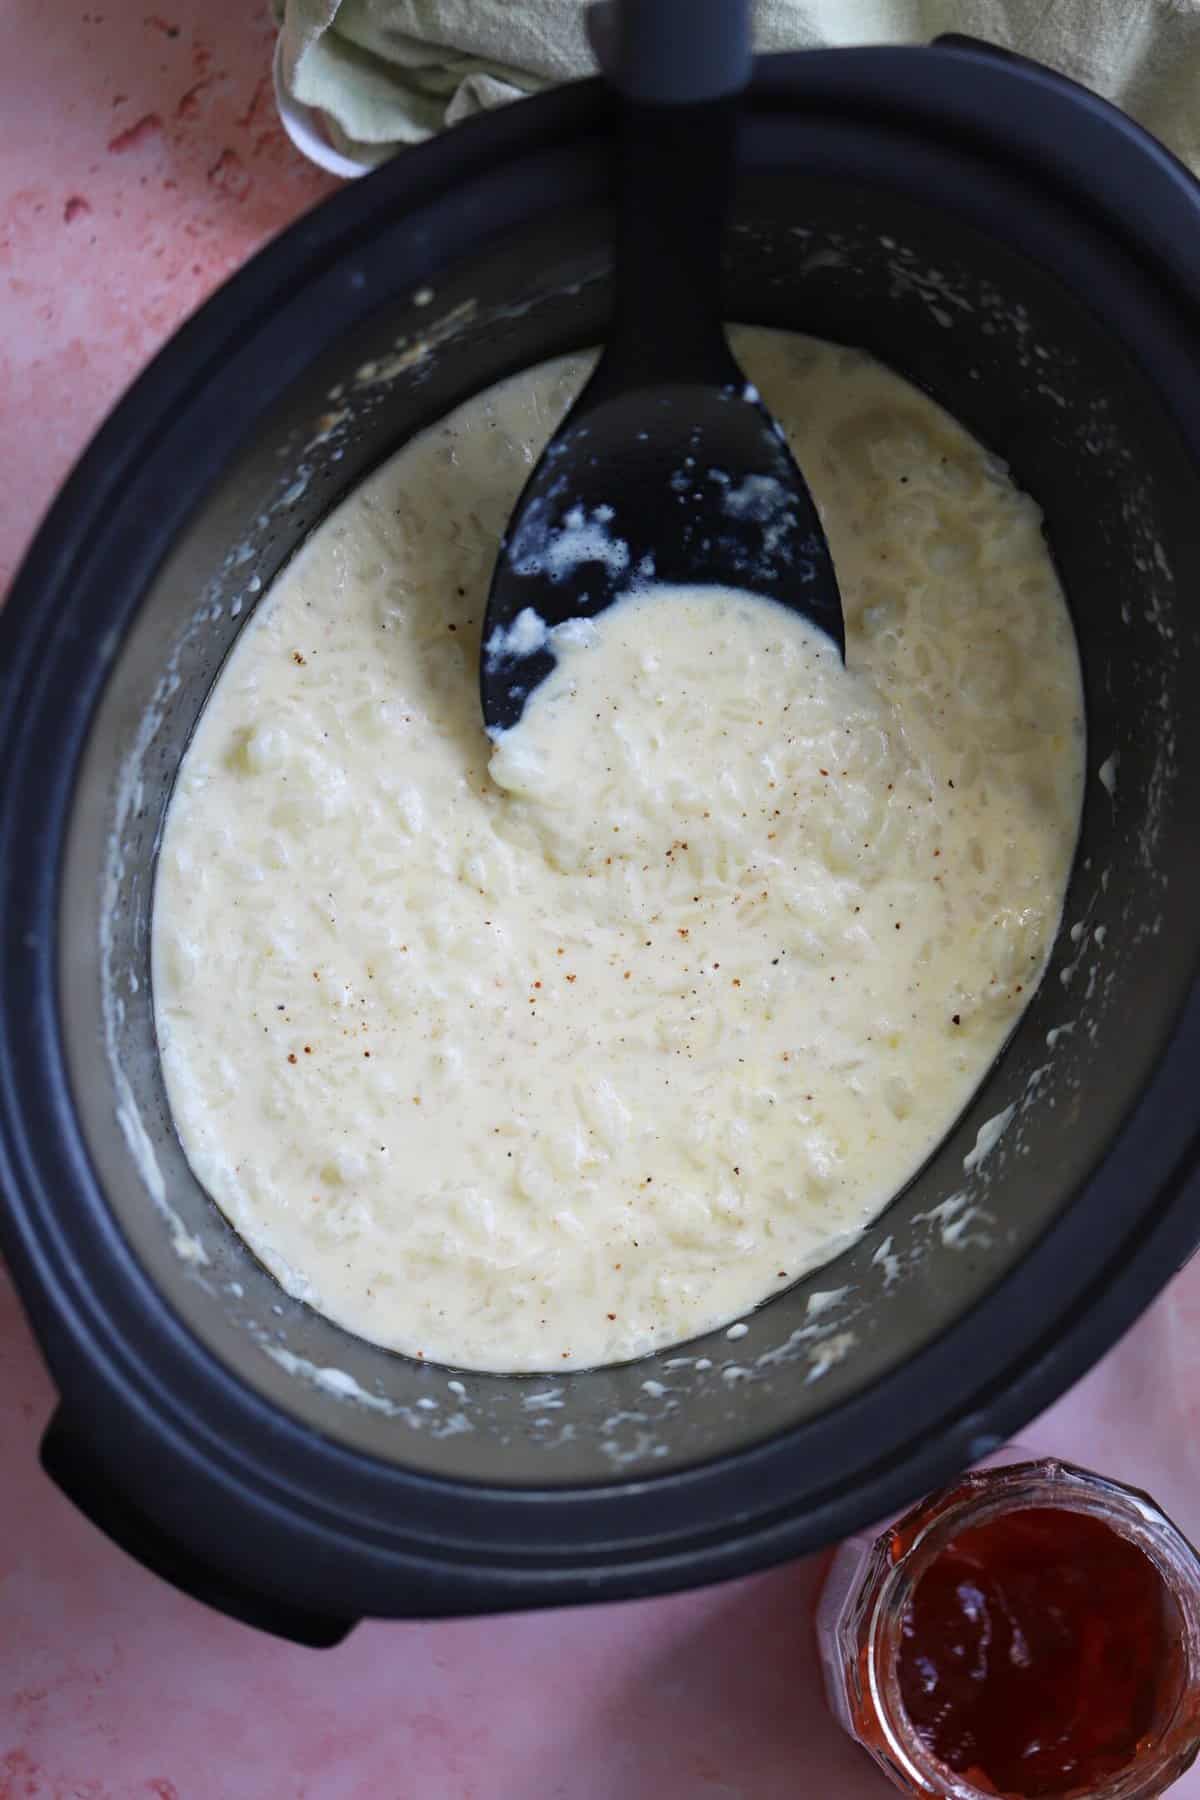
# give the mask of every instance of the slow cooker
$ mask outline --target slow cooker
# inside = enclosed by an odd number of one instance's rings
[[[565,88],[461,127],[337,194],[267,247],[177,334],[100,430],[40,530],[0,622],[0,1160],[4,1247],[62,1397],[42,1458],[71,1499],[137,1557],[226,1612],[307,1643],[332,1643],[361,1615],[441,1615],[646,1594],[735,1574],[824,1544],[901,1505],[1013,1431],[1108,1347],[1194,1246],[1200,1226],[1200,188],[1164,149],[1102,101],[1043,69],[959,39],[929,47],[794,54],[761,61],[747,105],[725,272],[727,316],[862,345],[934,396],[1006,462],[1042,507],[1081,643],[1088,712],[1088,777],[1081,840],[1052,964],[1019,1027],[951,1136],[859,1242],[753,1314],[742,1337],[723,1333],[625,1365],[549,1378],[475,1375],[411,1361],[357,1340],[281,1291],[198,1187],[174,1137],[155,1048],[148,919],[157,844],[177,762],[219,667],[261,592],[313,527],[380,458],[484,384],[602,336],[607,309],[611,103],[597,82]]]

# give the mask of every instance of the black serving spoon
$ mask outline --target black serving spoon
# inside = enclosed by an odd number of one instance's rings
[[[532,473],[510,520],[494,571],[481,644],[481,693],[485,726],[493,735],[517,723],[527,695],[555,665],[545,628],[596,614],[630,589],[652,582],[735,587],[780,601],[821,627],[844,655],[844,620],[833,563],[812,497],[778,426],[732,356],[721,321],[720,267],[740,101],[751,68],[749,0],[611,0],[590,10],[589,26],[600,63],[621,97],[614,305],[607,340],[596,369]]]

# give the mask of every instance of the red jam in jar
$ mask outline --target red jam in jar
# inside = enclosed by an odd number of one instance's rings
[[[984,1791],[1037,1800],[1079,1789],[1088,1794],[1134,1762],[1178,1692],[1178,1610],[1157,1568],[1139,1547],[1100,1519],[1071,1510],[1037,1507],[1007,1514],[962,1532],[925,1568],[902,1615],[897,1677],[903,1706],[919,1738],[939,1762],[966,1775]]]
[[[1200,1558],[1149,1496],[1063,1463],[1020,1459],[979,1470],[921,1503],[884,1532],[852,1540],[835,1551],[817,1604],[816,1625],[827,1692],[835,1715],[902,1792],[946,1800],[1152,1800],[1172,1785],[1200,1749]]]

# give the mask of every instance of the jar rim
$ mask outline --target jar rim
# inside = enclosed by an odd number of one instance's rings
[[[904,1612],[925,1572],[961,1533],[1015,1512],[1041,1508],[1078,1513],[1100,1521],[1144,1552],[1178,1611],[1183,1668],[1177,1693],[1152,1742],[1131,1763],[1087,1795],[1087,1800],[1152,1800],[1183,1773],[1200,1751],[1200,1555],[1151,1496],[1076,1465],[1055,1459],[1033,1459],[965,1474],[956,1484],[924,1499],[893,1523],[876,1544],[889,1563],[879,1570],[867,1620],[865,1677],[888,1757],[920,1791],[955,1800],[995,1800],[995,1791],[981,1788],[937,1759],[918,1736],[904,1705],[899,1686],[899,1653]],[[1081,1800],[1081,1789],[1054,1796],[1052,1800]]]

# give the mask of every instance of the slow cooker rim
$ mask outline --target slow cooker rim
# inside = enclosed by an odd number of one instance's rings
[[[1033,62],[957,36],[934,44],[789,52],[757,57],[749,104],[755,114],[794,107],[800,91],[806,100],[836,101],[843,117],[859,112],[927,122],[931,113],[973,142],[1002,144],[1006,153],[1090,199],[1109,227],[1123,234],[1136,218],[1135,242],[1153,257],[1161,275],[1188,294],[1193,309],[1200,298],[1200,235],[1195,231],[1198,183],[1177,157],[1125,114],[1083,87]],[[83,531],[88,515],[98,520],[123,472],[122,443],[138,444],[135,412],[163,415],[185,370],[220,358],[224,345],[295,282],[348,257],[355,238],[387,207],[436,198],[470,173],[488,167],[512,140],[528,150],[601,131],[612,112],[604,82],[594,78],[559,87],[472,119],[336,191],[264,245],[176,330],[106,416],[50,504],[19,566],[1,615],[0,652],[13,635],[12,621],[61,564],[60,534],[67,544]],[[1099,145],[1112,152],[1115,137],[1137,152],[1136,178],[1115,156],[1098,158]],[[1064,139],[1058,128],[1067,102],[1074,131]],[[1021,138],[1013,137],[1012,120],[1023,110]]]
[[[1023,1380],[1005,1385],[1005,1393],[989,1406],[988,1425],[1010,1418],[1013,1424],[1039,1402],[1039,1394],[1058,1391],[1071,1374],[1079,1369],[1089,1357],[1093,1343],[1112,1341],[1114,1317],[1120,1323],[1127,1323],[1160,1281],[1186,1243],[1189,1248],[1194,1234],[1188,1218],[1187,1187],[1197,1147],[1194,1135],[1184,1154],[1186,1166],[1182,1165],[1175,1191],[1165,1196],[1156,1225],[1146,1228],[1138,1248],[1125,1267],[1122,1306],[1113,1305],[1115,1288],[1109,1291],[1107,1308],[1094,1308],[1075,1323],[1069,1335],[1073,1358],[1063,1359],[1069,1337],[1059,1336],[1039,1360],[1035,1353]],[[33,608],[41,588],[41,604],[46,605],[52,597],[51,590],[65,582],[70,561],[69,553],[62,545],[83,530],[82,521],[77,518],[72,522],[72,511],[78,512],[82,499],[93,497],[72,490],[88,486],[89,462],[102,454],[104,434],[111,432],[118,438],[128,430],[125,402],[85,459],[72,483],[51,515],[18,585],[26,597],[26,605]],[[43,1242],[37,1243],[30,1219],[21,1220],[14,1209],[14,1217],[9,1222],[9,1235],[13,1238],[18,1262],[23,1268],[22,1288],[29,1290],[25,1297],[34,1303],[31,1308],[39,1317],[43,1338],[51,1352],[53,1362],[60,1359],[55,1353],[56,1344],[61,1355],[67,1355],[63,1341],[62,1308],[66,1298]],[[531,1490],[516,1493],[509,1489],[472,1489],[473,1493],[489,1498],[526,1501],[532,1499],[573,1502],[612,1494],[621,1484],[607,1484],[602,1488]],[[319,251],[325,263],[334,262],[343,252],[332,245],[341,243],[347,233],[330,229],[321,233],[307,220],[287,234],[288,240],[300,234],[304,241],[296,246],[298,253],[306,257]],[[1177,1032],[1175,1046],[1164,1055],[1164,1062],[1179,1066],[1178,1055],[1194,1060],[1200,1045],[1200,1005],[1193,995]],[[921,1462],[923,1468],[949,1470],[959,1459],[961,1450],[967,1445],[974,1426],[972,1416],[957,1421],[938,1446],[938,1454]],[[778,1548],[754,1559],[743,1556],[745,1540],[737,1540],[733,1549],[724,1556],[725,1546],[716,1547],[705,1571],[731,1573],[750,1565],[750,1560],[763,1560],[782,1553]],[[14,1147],[20,1134],[20,1115],[14,1112],[16,1101],[12,1077],[17,1064],[12,1056],[5,1057],[2,1085],[3,1109],[9,1116],[11,1139]],[[478,164],[496,152],[492,137],[502,135],[487,128],[512,123],[511,115],[506,119],[482,121],[473,133],[477,148],[473,160]],[[285,274],[286,257],[268,283],[266,271],[259,267],[260,257],[251,267],[264,301],[267,288],[277,292],[284,280],[295,279]],[[545,109],[547,120],[555,130],[566,121],[563,97],[556,94],[534,104]],[[733,1463],[742,1471],[757,1452],[777,1447],[779,1440],[773,1440],[771,1445],[753,1446],[723,1459],[722,1466],[727,1472]],[[8,1148],[0,1141],[0,1164],[8,1190],[14,1194],[21,1190]],[[682,1483],[711,1476],[714,1465],[702,1465],[699,1469],[682,1471],[662,1479],[668,1483]],[[15,730],[11,693],[7,701],[0,704],[1,720],[0,741]],[[430,1478],[398,1470],[388,1470],[408,1484],[425,1484],[432,1490],[439,1490],[445,1484]],[[951,54],[933,52],[865,52],[830,54],[874,57]],[[7,650],[20,623],[20,610],[13,615],[19,623],[0,628],[0,646]],[[53,528],[66,523],[72,527],[57,543],[46,541]],[[231,324],[236,309],[231,289],[218,298],[225,303]],[[648,1591],[648,1571],[643,1565],[636,1575],[637,1591]],[[172,386],[175,373],[170,371],[172,382],[166,382],[166,377],[156,364],[149,373],[157,377],[157,387]],[[366,183],[356,190],[333,197],[335,207],[344,198],[361,195],[372,183]],[[772,79],[766,84],[769,92],[780,91],[781,72],[772,71]],[[422,173],[415,168],[408,172],[409,184],[415,189]],[[1109,1267],[1119,1262],[1124,1244],[1114,1246]],[[389,197],[394,202],[394,188],[404,189],[404,182],[388,183]],[[1130,1272],[1139,1272],[1141,1277],[1135,1291],[1131,1291]],[[339,1446],[338,1452],[358,1462],[357,1454]],[[187,1334],[189,1352],[203,1351]],[[388,169],[371,180],[376,183],[394,173]],[[139,1403],[127,1394],[123,1404],[135,1407]],[[811,64],[812,59],[788,58],[788,62]],[[270,258],[279,245],[272,245],[261,257]],[[3,1028],[7,1037],[12,1022],[6,1015]],[[56,1287],[58,1306],[50,1305],[51,1293]],[[203,313],[184,330],[190,330],[205,318]],[[96,508],[103,506],[102,492],[95,496]],[[659,1585],[673,1585],[673,1579],[665,1575]],[[255,1394],[255,1402],[269,1412],[270,1408]],[[561,1581],[558,1570],[548,1570],[547,1575]],[[815,1515],[810,1513],[801,1525],[810,1526]],[[32,1161],[25,1157],[28,1174],[33,1175]],[[1014,1405],[1014,1398],[1019,1392],[1027,1397]],[[605,1585],[605,1592],[618,1591],[618,1586]],[[868,1509],[877,1510],[879,1503],[868,1501]],[[423,197],[429,196],[428,184],[420,189]],[[656,1566],[679,1558],[660,1558]],[[111,468],[105,467],[99,472],[110,476]],[[903,1483],[907,1491],[911,1476],[906,1476]],[[304,231],[305,226],[314,240],[311,244]],[[230,1372],[222,1369],[221,1374],[235,1380]],[[457,173],[443,185],[460,179]],[[593,106],[593,116],[599,116],[600,108]],[[589,1592],[594,1588],[594,1581],[589,1577]],[[1033,1388],[1033,1398],[1029,1399],[1027,1390]],[[171,1323],[182,1332],[178,1320]],[[503,139],[516,134],[503,132]],[[8,820],[9,808],[6,803],[5,816]],[[453,140],[444,140],[441,148]],[[214,329],[214,341],[220,333]],[[220,355],[219,346],[212,354]],[[1105,1327],[1100,1329],[1101,1316]]]

